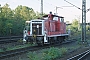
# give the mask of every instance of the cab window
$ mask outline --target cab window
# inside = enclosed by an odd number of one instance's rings
[[[64,22],[64,18],[60,18],[60,22]]]
[[[53,17],[53,21],[54,20],[58,21],[58,17]]]

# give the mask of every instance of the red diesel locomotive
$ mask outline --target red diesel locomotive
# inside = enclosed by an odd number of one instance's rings
[[[59,42],[57,43],[61,43],[63,40],[64,42],[64,40],[68,35],[66,32],[66,23],[64,21],[64,17],[55,15],[54,16],[51,12],[50,14],[43,16],[43,18],[42,19],[38,19],[27,21],[26,22],[26,28],[25,26],[23,41],[25,41],[33,43],[40,45],[49,44],[53,44]]]

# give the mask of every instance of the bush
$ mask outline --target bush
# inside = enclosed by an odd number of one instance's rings
[[[37,55],[36,57],[36,52],[29,52],[28,55],[29,59],[32,60],[38,60]]]
[[[67,53],[67,49],[65,48],[61,48],[60,51],[61,55],[63,55]]]
[[[60,52],[59,48],[55,48],[54,47],[50,48],[50,49],[43,52],[44,54],[43,55],[45,59],[46,60],[51,60],[56,58],[60,56]]]
[[[36,59],[41,60],[53,60],[59,57],[62,57],[67,51],[67,49],[66,48],[62,48],[58,49],[60,48],[51,47],[51,48],[41,50],[41,52],[37,54],[37,52],[29,52],[28,56],[30,59],[31,60],[38,60]]]

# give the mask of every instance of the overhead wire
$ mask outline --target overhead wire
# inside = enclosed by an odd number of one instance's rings
[[[47,7],[46,8],[50,9],[52,8],[46,5],[47,4],[53,6],[55,9],[53,11],[57,10],[56,9],[56,7],[59,7],[55,5],[50,3],[45,2],[43,3],[47,3],[43,5]],[[78,7],[71,3],[70,4],[74,5],[72,6],[61,6],[61,10],[62,9],[64,9],[62,7],[74,7],[74,6],[78,8],[78,9],[82,9]],[[39,1],[41,0],[37,0]],[[67,11],[66,13],[68,13]],[[67,0],[65,0],[65,1],[66,1]]]
[[[65,0],[63,0],[75,7],[81,10],[82,10],[82,9],[71,3]]]

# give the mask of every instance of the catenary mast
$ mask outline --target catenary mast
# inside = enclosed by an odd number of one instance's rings
[[[82,37],[81,35],[82,39],[81,39],[84,43],[86,40],[86,0],[82,0]]]

